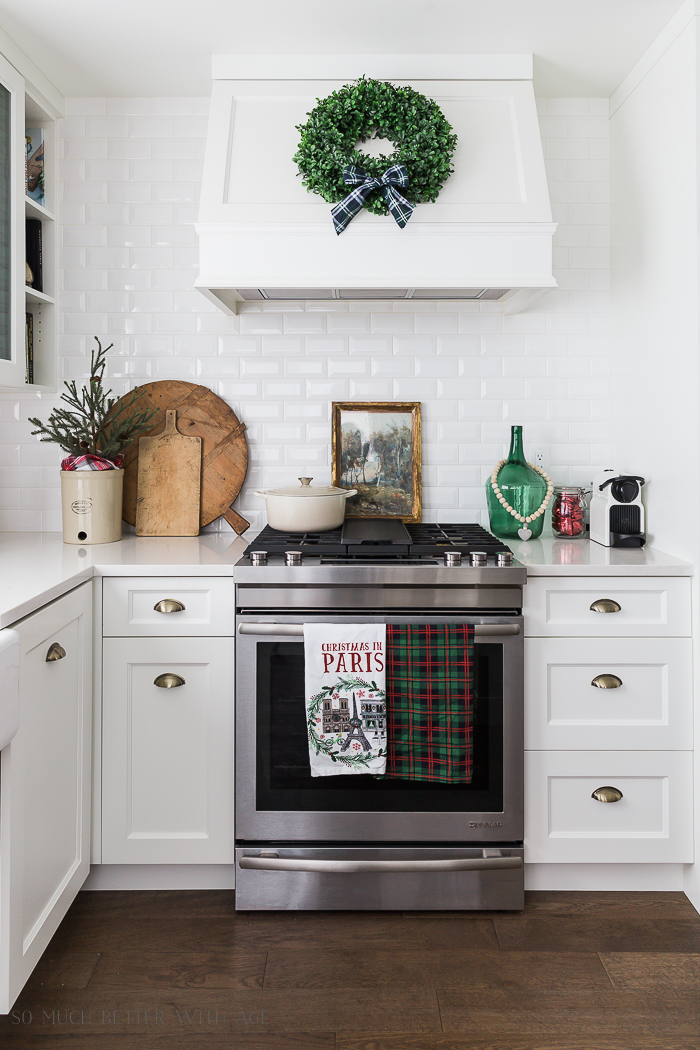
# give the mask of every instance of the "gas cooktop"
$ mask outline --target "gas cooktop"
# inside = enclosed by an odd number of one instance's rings
[[[473,552],[482,552],[491,559],[499,552],[509,552],[510,548],[479,525],[473,523],[459,524],[409,523],[392,520],[348,519],[341,528],[326,532],[298,534],[279,531],[267,526],[246,549],[242,561],[262,551],[270,556],[298,552],[304,560],[311,559],[342,564],[376,562],[390,562],[424,564],[426,559],[439,558],[450,552],[460,554],[467,559]]]

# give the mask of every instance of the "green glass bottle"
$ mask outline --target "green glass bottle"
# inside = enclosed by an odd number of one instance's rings
[[[502,495],[514,510],[526,517],[536,512],[544,500],[547,490],[547,481],[528,465],[524,455],[522,440],[522,426],[511,427],[511,443],[508,458],[499,471],[497,482]],[[490,475],[486,484],[487,502],[490,518],[490,530],[498,536],[518,538],[518,530],[529,527],[533,539],[541,535],[544,522],[544,513],[528,523],[521,521],[504,509],[493,490]]]

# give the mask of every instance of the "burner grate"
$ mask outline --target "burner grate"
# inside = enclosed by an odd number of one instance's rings
[[[266,526],[255,540],[247,547],[244,557],[252,550],[265,550],[270,554],[283,554],[287,551],[299,551],[309,556],[321,556],[325,558],[346,558],[348,563],[360,563],[381,557],[385,562],[402,561],[405,565],[408,559],[423,556],[439,557],[446,551],[459,551],[466,556],[472,551],[485,551],[489,556],[511,549],[479,525],[474,523],[439,524],[435,523],[406,523],[405,527],[410,537],[410,546],[393,543],[372,540],[371,521],[367,521],[367,539],[363,542],[342,542],[343,534],[341,528],[321,533],[298,534],[279,531]]]

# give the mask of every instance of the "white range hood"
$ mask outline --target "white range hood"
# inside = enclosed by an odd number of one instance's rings
[[[500,301],[505,313],[517,312],[557,284],[552,275],[552,220],[532,80],[532,55],[254,56],[214,56],[214,77],[199,217],[200,271],[195,286],[223,310],[235,313],[243,301],[408,299]],[[459,138],[453,162],[455,170],[435,203],[418,205],[403,231],[390,216],[380,217],[362,211],[338,237],[331,222],[331,205],[305,190],[292,160],[299,141],[297,127],[320,99],[362,74],[409,85],[437,101]]]

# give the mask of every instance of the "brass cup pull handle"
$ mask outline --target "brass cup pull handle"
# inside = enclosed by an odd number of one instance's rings
[[[162,599],[154,605],[154,611],[166,614],[185,611],[185,605],[178,600],[169,598],[167,599]]]
[[[53,642],[49,648],[44,662],[54,662],[62,659],[66,657],[66,650],[57,642]]]
[[[170,672],[158,675],[154,680],[154,685],[161,688],[173,688],[183,686],[187,683],[181,675]]]
[[[591,686],[603,689],[612,689],[621,687],[623,684],[622,680],[616,675],[612,674],[600,674],[593,678],[591,682]]]
[[[594,601],[590,606],[590,611],[601,613],[615,613],[621,611],[621,607],[619,603],[612,599],[605,598]]]
[[[620,801],[623,797],[623,793],[618,789],[612,786],[602,786],[592,792],[591,798],[597,801],[605,803],[615,803]]]

